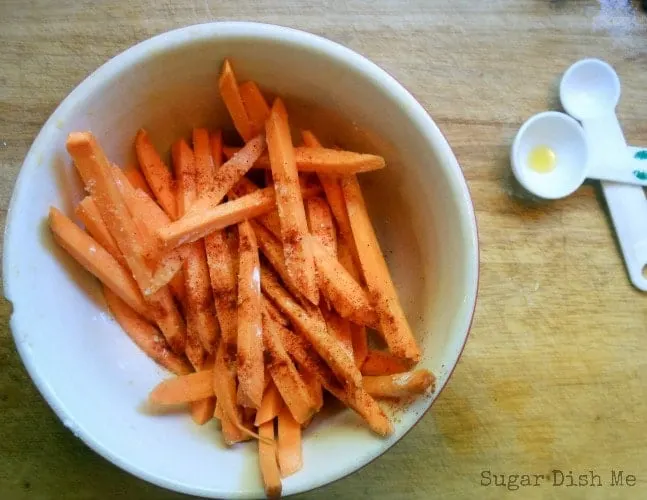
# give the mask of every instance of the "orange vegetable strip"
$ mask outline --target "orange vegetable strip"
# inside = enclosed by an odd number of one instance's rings
[[[283,248],[280,242],[263,226],[255,222],[250,222],[255,233],[260,249],[270,264],[277,272],[283,281],[289,292],[299,301],[303,301],[303,296],[300,291],[289,272],[285,263]]]
[[[342,380],[346,380],[351,384],[359,386],[361,382],[361,376],[352,358],[336,338],[327,331],[326,325],[320,312],[314,308],[307,311],[297,304],[294,300],[280,284],[274,274],[268,267],[261,265],[261,287],[266,294],[312,344],[316,350]]]
[[[169,224],[171,219],[154,200],[143,191],[132,186],[121,169],[113,164],[112,172],[116,183],[132,217],[137,221],[141,222],[141,231],[146,241],[146,246],[151,247],[154,243],[152,236],[159,228]],[[186,293],[181,269],[189,248],[185,246],[168,253],[157,263],[148,287],[144,292],[145,296],[153,295],[167,284],[169,284],[176,298],[184,305]]]
[[[210,421],[214,416],[217,399],[212,394],[211,396],[197,401],[189,402],[192,420],[198,425],[203,425]],[[199,371],[207,371],[211,376],[211,380],[213,380],[213,369],[215,362],[215,355],[209,355],[204,361]],[[212,393],[216,393],[212,383],[211,385]]]
[[[274,421],[272,420],[259,425],[259,436],[265,439],[264,441],[259,441],[259,460],[264,486],[266,496],[271,499],[280,497],[282,489],[280,473],[277,460],[275,442]]]
[[[221,96],[230,115],[236,129],[239,134],[245,141],[249,141],[253,136],[252,125],[245,108],[233,69],[229,60],[225,59],[221,72],[218,83]]]
[[[145,291],[153,275],[143,255],[142,238],[129,213],[113,175],[112,168],[103,151],[92,134],[88,132],[76,132],[69,135],[66,144],[67,150],[73,158],[78,169],[85,172],[81,177],[93,179],[89,188],[105,223],[118,245],[135,279],[141,290]],[[151,312],[171,347],[177,353],[183,353],[186,333],[185,325],[168,289],[163,289],[146,299],[152,305]]]
[[[369,349],[364,362],[361,367],[362,375],[367,376],[392,375],[409,371],[411,367],[411,363],[406,360],[396,357],[387,352]]]
[[[210,189],[203,192],[198,200],[192,208],[192,212],[198,212],[217,205],[223,200],[226,195],[248,171],[265,149],[265,139],[263,135],[259,135],[249,141],[241,150],[225,163],[217,169],[215,174],[211,180]],[[208,180],[210,178],[205,174],[204,178]]]
[[[206,129],[196,128],[192,134],[194,155],[195,167],[195,172],[196,194],[199,197],[203,196],[211,189],[214,178],[216,172],[214,162],[212,155],[212,146],[209,133]]]
[[[233,254],[227,240],[227,234],[223,231],[217,231],[205,237],[205,246],[211,284],[215,301],[216,312],[221,329],[222,336],[235,341],[237,334],[237,275],[234,260],[238,254]]]
[[[278,415],[278,447],[277,452],[279,467],[282,477],[286,477],[295,473],[301,469],[303,463],[302,459],[301,426],[294,418],[288,409],[284,407]]]
[[[154,198],[155,196],[141,171],[137,167],[133,166],[130,166],[124,169],[124,174],[132,186],[136,189],[140,189],[146,193],[149,197]]]
[[[311,397],[309,388],[301,377],[281,342],[279,331],[279,325],[264,311],[263,316],[263,336],[266,347],[265,355],[267,367],[282,398],[291,413],[299,423],[303,423],[312,417],[316,410],[316,403]]]
[[[223,436],[226,444],[230,445],[244,440],[244,436],[248,436],[259,439],[259,436],[243,426],[241,422],[241,413],[239,408],[235,405],[236,395],[236,364],[235,347],[223,341],[219,343],[216,356],[213,372],[214,391],[223,414],[222,422]]]
[[[267,213],[256,217],[256,220],[266,227],[276,237],[280,239],[281,237],[280,222],[278,211],[275,209]],[[250,180],[243,176],[230,193],[230,197],[234,198],[253,193],[261,189]],[[308,195],[304,191],[302,186],[302,192],[305,199]]]
[[[127,264],[114,239],[105,225],[94,201],[91,196],[86,196],[77,206],[75,210],[76,216],[85,226],[87,232],[107,251],[115,258],[120,265],[127,268]]]
[[[337,257],[337,236],[336,229],[328,203],[322,197],[313,197],[305,200],[305,205],[309,229],[313,237],[317,239],[322,246],[333,256]]]
[[[330,311],[328,308],[322,307],[321,311],[326,323],[329,333],[335,337],[347,352],[349,356],[353,357],[352,333],[349,322],[333,311]]]
[[[420,351],[400,303],[398,296],[368,214],[360,186],[355,177],[349,176],[342,179],[342,186],[353,233],[360,260],[361,268],[380,320],[380,329],[392,353],[397,356],[410,359],[416,363],[420,358]]]
[[[253,193],[222,204],[199,211],[192,210],[189,214],[157,231],[157,236],[161,250],[169,251],[183,244],[195,241],[215,231],[264,214],[276,208],[276,200],[273,188],[264,188]],[[313,195],[318,192],[318,188],[309,188],[303,195]]]
[[[270,113],[270,109],[257,84],[253,81],[247,81],[239,85],[239,91],[248,117],[252,128],[252,136],[256,135],[263,132],[266,120]]]
[[[369,376],[363,377],[364,389],[372,396],[376,398],[400,398],[425,393],[430,387],[432,392],[435,390],[435,377],[430,371],[423,369],[393,375]]]
[[[267,300],[264,303],[264,307],[269,315],[273,318],[272,319],[283,326],[288,326],[289,323],[287,319],[276,307],[271,301]]]
[[[198,425],[204,425],[212,419],[214,415],[216,403],[216,398],[210,397],[197,401],[195,401],[190,404],[192,420]]]
[[[147,182],[161,206],[171,219],[175,220],[177,217],[177,203],[173,178],[171,173],[158,154],[151,142],[147,132],[143,128],[136,134],[135,145],[136,155]]]
[[[209,137],[210,139],[210,143],[212,158],[214,169],[218,168],[222,165],[223,161],[223,150],[222,133],[221,129],[211,133]],[[231,158],[228,155],[227,159]]]
[[[197,197],[196,174],[195,160],[193,152],[184,139],[180,139],[174,143],[171,149],[173,164],[177,179],[177,206],[178,216],[180,217],[186,214],[196,201]]]
[[[354,323],[350,323],[354,357],[357,366],[361,368],[368,353],[368,340],[366,328],[362,325],[358,325]],[[353,278],[356,282],[361,283],[361,278],[353,256],[350,247],[354,248],[354,243],[350,234],[351,239],[350,244],[347,239],[341,237],[338,247],[338,258],[340,262]]]
[[[324,403],[322,386],[316,376],[310,372],[306,370],[302,370],[300,373],[303,380],[309,390],[309,394],[315,405],[315,410],[316,412],[320,411]]]
[[[276,197],[281,226],[281,233],[286,266],[293,281],[302,294],[315,305],[319,303],[319,290],[317,284],[314,261],[311,249],[305,240],[308,231],[302,195],[300,189],[286,109],[281,99],[276,99],[266,125],[267,141],[273,177],[275,185]]]
[[[230,342],[236,343],[237,331],[237,276],[236,263],[238,251],[230,245],[226,232],[223,230],[214,232],[204,237],[204,241],[211,284],[214,296],[216,313],[223,338]],[[210,135],[211,164],[199,142],[204,142],[204,138],[198,137],[198,145],[196,149],[197,167],[202,170],[198,176],[202,180],[198,184],[200,196],[212,188],[214,176],[216,171],[222,164],[222,134],[220,130]],[[211,176],[207,174],[210,170],[214,172]],[[194,132],[194,144],[196,139]]]
[[[115,182],[131,215],[137,224],[146,247],[150,248],[154,243],[152,236],[156,230],[170,223],[171,219],[154,200],[143,191],[132,186],[125,174],[118,166],[113,165],[112,170]],[[174,278],[179,274],[187,254],[188,247],[181,247],[165,255],[156,265],[148,287],[144,292],[145,296],[152,295],[169,283],[175,296],[183,303],[186,296],[183,276],[178,276],[179,280]]]
[[[185,375],[191,372],[191,367],[187,361],[173,352],[157,328],[150,324],[108,287],[104,286],[103,291],[108,307],[121,327],[131,339],[143,352],[160,365],[176,375]]]
[[[141,238],[114,180],[112,174],[112,167],[93,135],[88,132],[74,132],[69,134],[66,144],[68,152],[72,157],[83,179],[92,179],[86,186],[90,192],[106,225],[124,256],[134,277],[141,289],[145,289],[147,282],[150,278],[150,273],[141,255],[143,251],[141,243]]]
[[[259,408],[263,397],[264,381],[263,347],[261,307],[260,267],[257,240],[248,221],[244,221],[238,225],[239,235],[238,309],[238,333],[237,337],[238,355],[239,404],[244,403],[245,407]]]
[[[256,414],[254,425],[258,427],[261,424],[271,420],[278,416],[280,410],[283,405],[283,401],[279,392],[275,385],[270,378],[262,400],[261,405]]]
[[[326,198],[337,223],[342,241],[346,241],[354,260],[355,265],[359,266],[359,259],[353,238],[352,231],[340,182],[339,177],[334,175],[319,173],[318,177],[325,193]],[[322,146],[318,140],[311,131],[305,129],[302,133],[302,137],[305,145],[312,148],[321,148]],[[357,282],[362,281],[353,275]]]
[[[167,379],[161,382],[153,389],[149,395],[149,401],[158,405],[173,405],[195,401],[214,396],[213,379],[213,370],[205,370]]]
[[[350,323],[352,343],[353,353],[356,365],[360,370],[365,361],[368,354],[368,341],[366,327],[352,323]]]
[[[368,296],[362,288],[330,252],[314,238],[310,237],[311,247],[314,255],[318,273],[318,280],[321,291],[341,316],[359,324],[372,326],[378,324],[377,314],[371,306]]]
[[[290,354],[301,367],[316,376],[323,386],[340,401],[354,410],[365,420],[373,431],[382,436],[389,435],[393,430],[391,423],[377,403],[364,389],[347,386],[346,390],[341,387],[328,366],[310,349],[306,340],[302,337],[284,328],[279,329],[282,342]]]
[[[368,172],[385,168],[385,161],[383,157],[375,155],[335,149],[304,147],[294,147],[294,154],[295,164],[298,172],[307,172],[323,174],[333,176],[342,176]],[[269,156],[264,154],[254,163],[252,168],[266,170],[271,168],[271,161]],[[233,147],[225,147],[223,151],[226,157],[232,156],[241,149]]]
[[[215,316],[214,304],[204,244],[201,240],[191,243],[183,268],[185,278],[186,300],[187,332],[196,333],[200,341],[203,349],[209,353],[214,353],[219,332],[219,328]],[[196,174],[197,174],[195,157],[193,152],[184,140],[180,140],[173,145],[172,154],[178,181],[178,207],[179,215],[183,216],[193,205],[197,197]],[[208,153],[208,141],[204,145]]]
[[[51,207],[49,213],[49,225],[55,241],[89,272],[99,279],[105,286],[111,290],[138,313],[147,318],[151,318],[151,313],[137,285],[127,270],[123,267],[95,240],[81,229],[55,207]]]

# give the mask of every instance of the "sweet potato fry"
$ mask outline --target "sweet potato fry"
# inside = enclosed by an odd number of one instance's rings
[[[136,155],[147,182],[161,206],[172,220],[177,219],[177,203],[173,178],[170,171],[162,160],[152,144],[146,131],[142,129],[136,134],[135,145]]]
[[[313,197],[305,200],[305,205],[309,228],[312,236],[333,256],[337,257],[337,234],[330,207],[326,201],[320,197]]]
[[[209,189],[204,191],[192,208],[192,212],[198,212],[217,205],[223,200],[226,195],[247,172],[265,149],[265,140],[264,136],[260,135],[250,140],[237,154],[217,169],[214,177],[210,179],[210,183]],[[205,174],[205,179],[209,179]]]
[[[239,404],[248,407],[259,408],[263,397],[264,381],[263,348],[261,309],[260,267],[258,249],[255,234],[247,220],[238,225],[239,235],[239,268],[238,291],[238,334],[237,338],[238,356]]]
[[[343,403],[351,408],[362,417],[373,431],[382,436],[390,435],[393,430],[391,423],[374,399],[362,388],[355,388],[348,386],[344,389],[339,384],[329,367],[310,349],[306,340],[302,337],[284,328],[279,328],[279,335],[288,352],[302,368],[314,375],[323,386],[329,392]]]
[[[186,214],[196,201],[197,197],[196,174],[195,160],[193,152],[184,139],[180,139],[172,145],[171,152],[173,164],[177,179],[177,213],[180,218]]]
[[[138,226],[143,246],[147,248],[152,247],[154,243],[153,234],[160,228],[170,223],[171,219],[154,200],[143,191],[132,186],[125,174],[118,166],[112,165],[112,172],[115,182],[133,219]],[[187,255],[188,247],[182,247],[166,254],[156,265],[148,287],[144,291],[145,296],[153,295],[169,283],[176,298],[184,305],[185,294],[184,277],[179,275],[184,261]]]
[[[267,367],[278,390],[283,400],[296,420],[300,423],[307,421],[316,411],[315,402],[310,395],[310,390],[301,377],[281,342],[278,325],[265,310],[263,316],[263,337],[266,348],[265,354]]]
[[[310,341],[315,349],[341,379],[347,381],[352,385],[360,386],[361,382],[359,371],[355,365],[354,360],[336,338],[329,334],[325,322],[318,309],[312,308],[308,311],[295,302],[280,284],[271,270],[265,266],[261,266],[261,287],[265,293],[290,320],[295,327]]]
[[[350,323],[353,353],[355,361],[357,367],[361,369],[368,355],[368,340],[366,327],[352,323]]]
[[[216,404],[216,398],[211,397],[190,403],[191,414],[193,422],[199,425],[204,425],[213,418]]]
[[[351,249],[355,250],[354,243],[352,240],[352,234],[350,234],[350,240],[341,237],[338,246],[338,259],[340,263],[346,269],[356,282],[361,283],[362,281],[354,256]],[[350,323],[352,341],[354,358],[357,366],[361,368],[368,353],[368,338],[365,326],[352,323]]]
[[[247,436],[259,439],[259,436],[243,426],[241,420],[242,416],[240,410],[236,405],[236,353],[235,346],[222,340],[218,347],[213,372],[214,390],[216,394],[218,404],[221,406],[223,435],[226,444],[229,445],[245,440]]]
[[[370,303],[367,295],[361,287],[330,252],[315,238],[310,237],[310,241],[317,268],[317,277],[321,291],[340,315],[358,324],[373,326],[378,323],[378,318]]]
[[[127,269],[127,263],[118,247],[116,242],[105,225],[101,216],[91,196],[86,196],[76,207],[75,212],[76,216],[85,226],[86,230],[104,249],[110,253],[120,265]]]
[[[167,379],[161,382],[153,389],[149,395],[149,401],[154,404],[159,405],[174,405],[196,401],[214,396],[213,379],[213,370],[205,370]]]
[[[205,246],[211,284],[215,301],[216,312],[220,326],[222,336],[234,342],[237,336],[237,275],[234,261],[239,252],[233,254],[227,240],[227,234],[223,231],[217,231],[205,237]]]
[[[295,473],[302,468],[301,429],[301,424],[295,420],[290,411],[285,406],[278,415],[278,447],[277,452],[279,467],[282,476],[286,477]]]
[[[266,496],[271,499],[281,497],[282,485],[277,460],[275,443],[274,420],[272,420],[259,425],[259,435],[266,440],[259,440],[259,460],[264,486]]]
[[[369,349],[364,362],[361,367],[362,375],[369,376],[392,375],[409,371],[411,367],[411,363],[407,360],[394,356],[387,352]]]
[[[292,276],[289,272],[285,263],[283,248],[280,242],[262,225],[252,221],[250,223],[256,235],[259,247],[270,264],[277,272],[292,295],[301,302],[305,299],[297,285],[293,280]]]
[[[82,177],[93,180],[88,186],[105,223],[128,264],[131,272],[141,291],[146,290],[152,276],[151,271],[143,256],[142,239],[130,215],[113,176],[112,168],[103,151],[92,134],[88,132],[76,132],[69,135],[65,146],[73,158],[78,169],[83,172]],[[156,321],[174,352],[183,353],[186,333],[185,325],[168,289],[164,289],[146,298],[152,307],[150,309]]]
[[[328,175],[338,176],[358,174],[381,169],[385,167],[385,161],[383,157],[370,154],[365,154],[335,149],[304,147],[294,147],[294,153],[295,165],[298,172],[322,173]],[[253,168],[266,170],[272,168],[269,155],[261,155],[254,164]],[[240,148],[226,147],[224,151],[225,156],[234,155]]]
[[[170,349],[164,338],[157,329],[149,323],[117,295],[104,285],[103,290],[106,301],[111,312],[121,327],[131,339],[143,352],[160,365],[176,375],[186,375],[192,371],[191,367],[184,357],[179,356]]]
[[[338,227],[340,235],[340,239],[346,241],[347,249],[350,250],[355,266],[359,266],[359,259],[353,238],[352,231],[340,182],[339,176],[322,173],[318,173],[318,177]],[[301,133],[305,146],[313,148],[321,148],[322,146],[318,140],[311,131],[305,130]],[[357,277],[347,268],[357,282],[362,281]]]
[[[100,280],[105,286],[111,290],[139,314],[149,319],[153,316],[134,280],[127,270],[123,267],[96,241],[89,235],[82,230],[56,208],[51,207],[49,214],[49,225],[55,241],[88,271]]]
[[[226,231],[216,231],[204,237],[204,242],[211,285],[215,302],[216,313],[223,338],[227,341],[235,344],[237,335],[237,274],[235,261],[238,255],[237,247],[235,251],[230,244]],[[198,195],[202,196],[208,191],[212,189],[216,171],[222,166],[222,133],[218,131],[212,134],[209,141],[211,154],[211,158],[207,158],[207,153],[204,146],[205,141],[204,132],[194,132],[194,144],[196,155],[196,163],[198,183]]]
[[[254,425],[258,427],[260,425],[277,417],[283,405],[283,401],[279,392],[275,385],[272,381],[270,376],[268,384],[264,393],[260,408],[258,410],[255,417]]]
[[[283,326],[288,326],[289,323],[287,319],[276,307],[269,299],[264,302],[264,307],[269,315],[270,315],[272,319]]]
[[[273,210],[257,217],[255,219],[268,229],[276,238],[281,239],[280,221],[277,209],[273,209]],[[235,198],[256,192],[261,189],[250,180],[245,177],[243,177],[230,192],[230,198]],[[304,199],[308,197],[310,193],[305,193],[302,186],[302,192]]]
[[[132,186],[136,189],[140,189],[146,193],[149,197],[154,198],[155,196],[141,171],[133,165],[131,165],[124,169],[124,174]]]
[[[349,356],[353,357],[352,333],[349,322],[334,312],[325,307],[321,307],[321,311],[326,323],[329,333],[337,339],[347,352]]]
[[[315,404],[315,412],[319,412],[324,405],[322,385],[315,375],[310,372],[306,370],[301,370],[300,373],[303,380],[306,385],[309,389],[310,396]]]
[[[214,139],[216,142],[212,144],[209,132],[205,129],[201,128],[195,128],[192,133],[193,148],[195,165],[195,170],[196,196],[200,197],[205,195],[212,187],[216,171],[213,156],[213,148],[217,143],[218,134],[214,134]]]
[[[187,335],[194,333],[198,335],[203,349],[210,354],[214,352],[219,332],[218,324],[215,317],[214,304],[205,250],[203,241],[196,241],[191,244],[185,260],[183,270],[185,279]],[[180,140],[173,145],[172,154],[178,181],[178,212],[181,217],[193,206],[197,197],[196,174],[196,163],[194,154],[184,140]],[[207,140],[206,145],[209,156]]]
[[[273,178],[275,183],[276,201],[280,219],[282,240],[284,249],[285,263],[289,273],[302,294],[315,305],[319,303],[319,290],[317,285],[314,260],[311,249],[305,240],[308,232],[303,200],[300,188],[286,110],[281,100],[276,98],[266,125],[267,142]]]
[[[254,81],[247,81],[239,85],[239,91],[248,117],[251,124],[252,132],[252,137],[264,131],[265,122],[270,113],[270,109],[266,101],[257,85]]]
[[[169,251],[183,244],[195,241],[207,235],[216,230],[222,229],[248,219],[253,219],[276,208],[276,201],[274,188],[264,188],[253,193],[202,211],[196,211],[192,210],[189,214],[159,230],[156,234],[159,245],[158,251]],[[303,192],[304,196],[315,195],[319,192],[317,188],[309,188]]]
[[[420,351],[400,303],[398,296],[368,214],[359,184],[354,176],[347,176],[342,181],[342,187],[355,242],[359,252],[360,262],[363,274],[372,297],[380,320],[380,329],[391,351],[394,355],[409,359],[415,362],[420,360]]]
[[[432,393],[435,389],[435,377],[430,371],[423,369],[393,375],[367,376],[363,376],[364,389],[372,396],[376,398],[401,398],[424,393],[431,387]]]
[[[67,149],[83,179],[88,179],[86,187],[92,196],[106,226],[115,240],[140,288],[144,289],[147,282],[150,278],[150,273],[141,255],[143,251],[141,238],[116,185],[113,179],[111,166],[93,135],[88,132],[74,132],[69,135],[66,144]]]
[[[214,169],[218,169],[222,165],[223,161],[223,148],[222,133],[221,129],[211,133],[209,137],[210,141],[210,145],[213,165]],[[226,158],[229,159],[229,157]]]
[[[253,136],[252,125],[244,105],[233,69],[229,60],[225,59],[221,72],[218,83],[221,96],[232,119],[234,126],[239,134],[245,141],[249,141]]]

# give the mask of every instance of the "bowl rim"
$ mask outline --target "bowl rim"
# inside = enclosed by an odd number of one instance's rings
[[[315,34],[282,25],[243,21],[218,21],[189,25],[163,32],[141,41],[112,57],[92,72],[63,99],[41,128],[25,157],[15,183],[7,212],[4,236],[4,249],[2,262],[4,295],[11,304],[12,288],[9,270],[13,252],[7,250],[6,242],[11,238],[17,195],[25,183],[24,166],[33,162],[40,142],[59,118],[73,107],[77,97],[91,91],[96,83],[123,71],[149,57],[153,49],[167,51],[198,40],[225,39],[229,37],[276,37],[300,47],[314,48],[360,70],[366,76],[373,76],[378,84],[387,88],[389,94],[406,108],[425,136],[446,168],[453,172],[461,198],[460,202],[466,209],[471,238],[467,245],[472,251],[470,267],[473,271],[466,297],[472,304],[463,341],[457,356],[442,385],[437,388],[435,395],[409,428],[377,454],[347,470],[341,471],[337,477],[316,481],[290,494],[299,494],[326,486],[347,477],[371,463],[389,450],[412,430],[426,414],[448,383],[464,351],[474,319],[480,280],[480,254],[477,220],[469,188],[457,159],[444,135],[424,108],[402,84],[382,68],[357,52],[336,42]],[[73,431],[90,449],[128,473],[159,487],[186,494],[211,498],[222,493],[193,487],[153,474],[115,454],[81,427],[76,425]],[[40,374],[17,330],[14,308],[11,314],[9,324],[20,358],[37,389],[61,421],[72,420],[54,391]],[[250,494],[238,492],[227,492],[228,498],[251,498]]]

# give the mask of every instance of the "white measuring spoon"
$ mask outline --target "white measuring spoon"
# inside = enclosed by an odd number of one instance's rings
[[[571,194],[581,186],[585,179],[606,180],[642,186],[647,186],[647,176],[639,175],[633,163],[629,162],[629,151],[625,152],[626,159],[624,167],[616,170],[605,168],[605,164],[591,157],[584,130],[576,120],[563,113],[550,111],[537,114],[526,121],[517,134],[513,144],[511,158],[514,175],[523,187],[535,195],[547,199],[562,198]],[[553,164],[549,170],[541,172],[533,169],[532,154],[539,148],[547,148],[548,154],[552,155]]]
[[[616,73],[610,65],[603,61],[595,59],[584,59],[571,66],[563,75],[560,86],[560,99],[565,110],[572,116],[581,121],[588,144],[589,155],[600,159],[602,166],[614,171],[632,159],[615,112],[620,95],[620,82]],[[647,291],[647,200],[643,188],[629,185],[609,182],[601,182],[602,188],[627,268],[631,282],[640,290]]]

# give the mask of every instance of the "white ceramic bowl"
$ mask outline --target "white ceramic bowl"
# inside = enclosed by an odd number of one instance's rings
[[[168,489],[209,497],[248,498],[263,496],[254,443],[225,449],[214,426],[196,427],[186,415],[149,416],[140,409],[150,389],[167,375],[136,348],[107,313],[96,282],[55,246],[44,221],[51,204],[69,213],[83,195],[64,147],[67,134],[74,130],[93,130],[115,163],[126,164],[132,156],[132,140],[137,129],[145,125],[159,148],[168,151],[171,141],[198,125],[216,126],[225,116],[217,91],[217,76],[224,57],[231,58],[241,79],[252,78],[264,88],[288,97],[288,104],[303,101],[336,113],[317,112],[292,104],[292,120],[306,114],[310,126],[327,140],[379,152],[388,159],[387,170],[361,175],[370,210],[409,319],[425,352],[420,364],[438,375],[438,391],[433,396],[420,398],[395,420],[395,432],[388,440],[374,436],[351,411],[343,411],[320,420],[305,432],[303,470],[284,481],[284,494],[300,493],[350,474],[390,448],[424,415],[456,365],[467,337],[476,300],[478,271],[477,231],[471,198],[456,158],[436,125],[416,100],[388,74],[353,51],[317,36],[281,27],[248,23],[212,23],[171,31],[134,46],[102,66],[71,93],[48,120],[29,151],[16,184],[7,220],[3,266],[5,293],[15,308],[10,323],[19,353],[38,389],[67,427],[98,453],[128,472]],[[312,126],[315,117],[327,126]],[[338,112],[345,120],[331,117]]]

